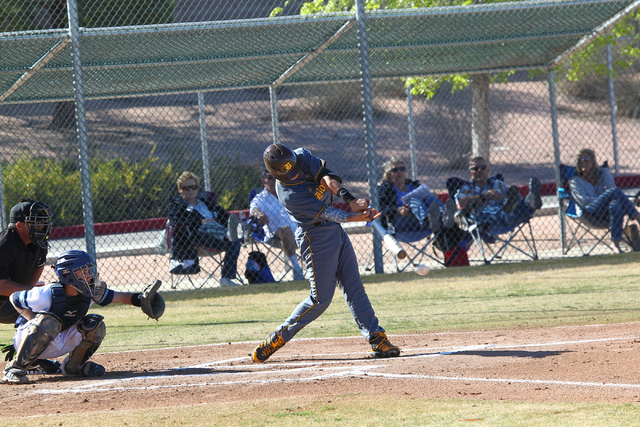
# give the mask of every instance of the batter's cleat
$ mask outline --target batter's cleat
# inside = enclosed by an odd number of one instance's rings
[[[252,354],[252,360],[259,363],[264,362],[276,351],[285,345],[285,342],[281,335],[277,332],[273,332],[259,345],[255,348]]]
[[[373,356],[382,358],[395,357],[400,356],[400,349],[390,343],[385,333],[383,332],[376,332],[370,336],[369,343],[371,344]]]
[[[75,375],[87,377],[97,377],[105,375],[105,369],[102,365],[89,361],[87,361]]]
[[[6,384],[29,384],[30,381],[25,371],[21,369],[17,368],[10,368],[4,371],[4,375],[0,382]]]

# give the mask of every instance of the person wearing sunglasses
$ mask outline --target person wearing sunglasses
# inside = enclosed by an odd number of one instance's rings
[[[240,285],[232,280],[237,276],[237,263],[241,245],[237,235],[238,218],[235,214],[229,215],[226,210],[208,197],[198,194],[200,183],[199,177],[191,172],[186,171],[181,174],[176,183],[180,196],[172,199],[169,208],[168,215],[169,223],[174,226],[171,246],[170,263],[170,273],[175,274],[195,274],[200,271],[198,254],[195,246],[199,245],[213,249],[225,251],[223,263],[220,286],[235,286]]]
[[[263,228],[267,241],[275,237],[279,238],[280,242],[285,253],[289,259],[293,270],[294,280],[304,280],[305,278],[301,267],[297,259],[296,252],[297,246],[295,240],[294,233],[297,228],[296,224],[287,213],[284,206],[277,197],[276,190],[276,182],[274,177],[265,169],[261,176],[261,182],[264,186],[264,190],[257,194],[250,202],[250,214],[255,221]]]
[[[382,225],[387,229],[391,229],[395,232],[410,232],[431,230],[438,233],[443,227],[452,228],[454,224],[455,205],[446,207],[430,190],[426,185],[407,178],[407,169],[403,160],[395,156],[385,163],[383,179],[378,189]]]
[[[597,167],[596,154],[592,149],[581,149],[576,158],[576,175],[570,179],[571,194],[578,208],[578,214],[583,214],[591,222],[605,227],[609,225],[611,232],[612,250],[616,253],[623,253],[620,243],[622,239],[624,216],[626,215],[636,222],[640,222],[640,214],[630,199],[617,187],[606,161],[601,169]]]
[[[485,158],[477,156],[472,159],[469,164],[470,181],[460,187],[454,197],[459,210],[473,209],[477,223],[486,227],[509,227],[520,223],[532,217],[535,211],[541,208],[542,200],[540,195],[541,183],[539,179],[535,177],[531,178],[529,183],[530,191],[525,199],[521,199],[517,185],[508,186],[503,180],[491,176],[491,168],[489,163]]]

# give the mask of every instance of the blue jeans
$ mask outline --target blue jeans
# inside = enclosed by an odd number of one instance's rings
[[[622,239],[624,216],[627,215],[632,218],[639,214],[632,201],[618,188],[611,188],[600,195],[592,202],[583,209],[584,214],[587,219],[597,225],[605,227],[609,225],[611,232],[611,241],[621,241]]]
[[[443,203],[435,196],[430,196],[423,200],[414,197],[410,199],[408,204],[411,209],[411,215],[404,217],[400,215],[396,216],[393,222],[393,225],[396,232],[411,232],[422,231],[431,229],[430,223],[427,219],[429,215],[429,206],[433,203],[438,203],[441,213],[444,213],[445,207]]]
[[[510,231],[517,225],[531,218],[535,211],[531,211],[526,203],[518,195],[518,203],[515,209],[512,213],[506,213],[501,208],[496,210],[490,210],[486,209],[476,213],[476,219],[479,225],[486,225],[487,229],[496,234],[502,234]]]

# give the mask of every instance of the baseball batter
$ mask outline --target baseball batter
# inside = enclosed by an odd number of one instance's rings
[[[341,186],[342,179],[326,168],[325,160],[320,159],[303,147],[293,151],[282,144],[272,144],[262,153],[266,168],[277,180],[276,192],[287,212],[297,224],[296,241],[305,264],[311,286],[310,294],[277,329],[255,348],[252,356],[253,362],[264,362],[303,328],[322,314],[328,307],[333,297],[336,284],[342,289],[346,301],[360,331],[369,342],[374,356],[379,357],[399,357],[400,349],[389,342],[383,328],[379,326],[378,321],[364,288],[359,272],[356,256],[349,238],[339,223],[358,221],[371,221],[380,215],[377,211],[368,207],[365,199],[357,199]],[[332,195],[336,195],[345,201],[354,213],[348,213],[332,207]]]

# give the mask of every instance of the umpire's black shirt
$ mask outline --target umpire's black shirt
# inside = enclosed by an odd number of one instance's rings
[[[10,280],[24,285],[28,284],[31,278],[37,269],[45,265],[47,253],[47,249],[40,248],[37,244],[33,243],[26,245],[24,243],[16,230],[6,228],[0,232],[0,280]],[[0,304],[8,300],[9,296],[0,296]]]

